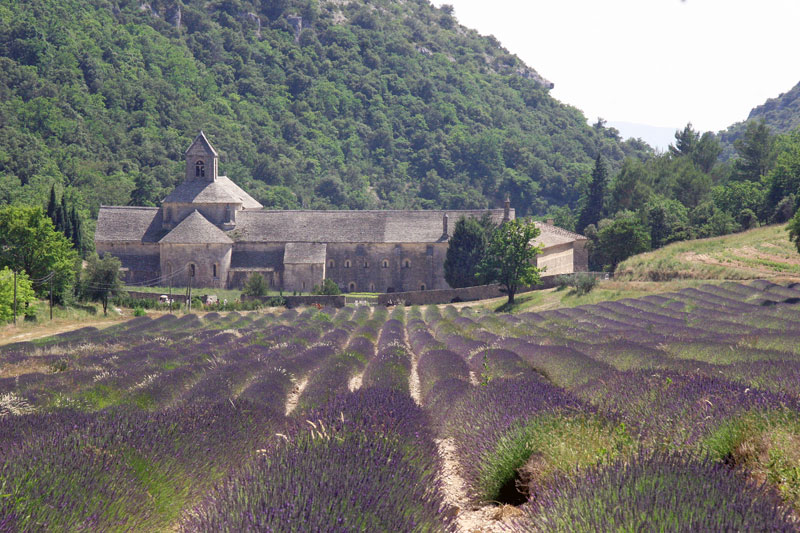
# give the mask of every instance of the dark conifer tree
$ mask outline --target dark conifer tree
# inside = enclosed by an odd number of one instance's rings
[[[58,204],[56,199],[55,184],[51,185],[51,191],[49,200],[47,208],[47,215],[53,222],[55,225],[56,209],[58,208]]]
[[[595,166],[592,175],[592,179],[586,199],[580,214],[576,228],[577,233],[582,233],[587,226],[591,224],[597,224],[603,215],[604,207],[604,199],[608,177],[608,171],[606,165],[599,154],[595,161]]]
[[[484,280],[477,276],[477,268],[486,252],[488,242],[486,229],[479,221],[471,217],[467,218],[463,217],[456,222],[453,234],[449,241],[444,267],[445,279],[451,287],[456,288],[474,286],[482,284]]]
[[[82,258],[84,254],[82,237],[82,224],[79,216],[74,206],[72,206],[70,213],[70,217],[72,229],[72,240],[75,248]]]
[[[73,237],[73,233],[72,226],[69,209],[67,205],[66,194],[62,194],[60,207],[63,227],[60,229],[64,234],[67,238],[74,242]]]

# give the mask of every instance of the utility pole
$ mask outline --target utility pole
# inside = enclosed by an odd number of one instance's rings
[[[13,305],[13,311],[14,318],[13,322],[15,327],[17,324],[17,274],[16,269],[13,270],[14,282]]]

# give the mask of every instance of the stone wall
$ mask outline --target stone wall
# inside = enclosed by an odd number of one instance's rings
[[[442,304],[480,300],[505,296],[499,285],[484,285],[475,287],[422,291],[411,291],[378,295],[378,305],[395,305],[399,304],[410,305],[425,305]],[[534,290],[543,290],[557,286],[557,276],[541,276],[542,284],[520,289],[517,295]]]
[[[187,286],[191,275],[191,269],[190,265],[194,265],[194,278],[192,282],[192,287],[225,288],[231,260],[232,245],[228,244],[161,244],[161,271],[165,277],[169,277],[173,286]]]
[[[107,253],[121,260],[122,278],[125,283],[136,283],[151,282],[160,276],[159,248],[158,244],[148,244],[124,242],[117,243],[97,243],[96,250],[101,257]]]
[[[305,306],[319,305],[325,307],[335,307],[340,308],[345,306],[345,295],[303,295],[301,296],[284,296],[286,303],[286,307],[291,308]],[[242,301],[247,301],[258,300],[264,302],[268,302],[271,297],[250,297],[242,294]]]
[[[574,261],[573,256],[573,243],[570,242],[549,247],[543,250],[541,254],[536,257],[536,265],[540,268],[547,268],[544,272],[547,275],[572,274]]]
[[[574,242],[573,251],[573,272],[587,272],[589,271],[587,246],[588,240],[578,240]]]
[[[164,227],[171,229],[178,225],[187,216],[196,210],[213,224],[220,226],[227,222],[229,217],[229,206],[233,210],[231,214],[235,217],[235,210],[237,206],[234,204],[211,204],[189,203],[171,203],[162,207],[163,213]]]
[[[395,292],[411,290],[442,288],[447,286],[443,278],[443,261],[447,246],[447,242],[431,244],[327,244],[326,276],[336,282],[343,292]]]
[[[288,264],[284,265],[283,280],[283,291],[289,291],[310,292],[314,286],[321,286],[325,275],[325,263],[316,264],[310,263],[302,264]]]
[[[226,287],[230,289],[242,289],[251,275],[256,274],[262,275],[270,289],[275,290],[279,290],[282,285],[282,278],[281,273],[270,269],[231,269],[228,273],[227,283]]]

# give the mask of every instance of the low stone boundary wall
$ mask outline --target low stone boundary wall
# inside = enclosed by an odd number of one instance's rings
[[[150,300],[159,301],[161,294],[170,295],[167,293],[159,293],[136,291],[126,291],[129,297],[136,299],[143,299]],[[185,304],[186,300],[186,296],[184,292],[180,294],[173,292],[171,296],[174,302]],[[201,296],[197,294],[193,294],[193,296]]]
[[[400,292],[383,294],[378,296],[378,304],[384,306],[401,304],[408,305],[429,305],[473,301],[506,296],[501,290],[500,285],[493,284],[466,288]],[[517,294],[537,290],[542,290],[552,288],[558,285],[557,275],[541,277],[542,284],[521,288]]]
[[[320,305],[324,307],[333,307],[340,308],[345,306],[345,295],[302,295],[298,296],[283,296],[287,308],[291,308],[303,306],[307,306]],[[242,295],[242,301],[247,301],[258,300],[265,303],[274,297],[269,296],[257,297]]]

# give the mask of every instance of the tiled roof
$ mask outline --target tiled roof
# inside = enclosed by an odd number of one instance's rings
[[[204,134],[202,129],[187,150],[186,149],[185,155],[187,154],[199,143],[202,148],[207,152],[212,154],[213,156],[217,157],[218,155],[216,151],[210,143]]]
[[[234,242],[222,231],[210,222],[197,211],[195,210],[182,221],[164,237],[159,241],[160,243],[177,244],[230,244]]]
[[[537,244],[543,243],[545,248],[556,245],[569,243],[578,240],[586,240],[586,237],[559,227],[543,222],[538,221],[534,223],[541,231],[540,235],[533,241]]]
[[[215,181],[191,180],[182,182],[164,199],[162,203],[201,203],[205,204],[222,203],[239,203],[246,209],[259,209],[264,207],[238,186],[226,176],[219,176]]]
[[[279,267],[283,261],[284,250],[279,248],[274,250],[261,251],[239,250],[234,248],[231,259],[231,268],[258,268],[266,266]]]
[[[157,242],[163,235],[161,211],[156,207],[101,206],[98,217],[95,235],[95,242]]]
[[[321,264],[325,262],[327,245],[324,243],[298,243],[290,242],[285,245],[285,249],[283,261],[284,264]]]
[[[236,240],[248,242],[384,243],[426,243],[443,242],[443,214],[449,214],[448,232],[451,236],[457,220],[462,216],[482,217],[487,211],[496,223],[501,223],[503,216],[503,209],[490,210],[406,211],[395,210],[357,211],[319,211],[297,210],[276,211],[262,210],[237,212]]]

